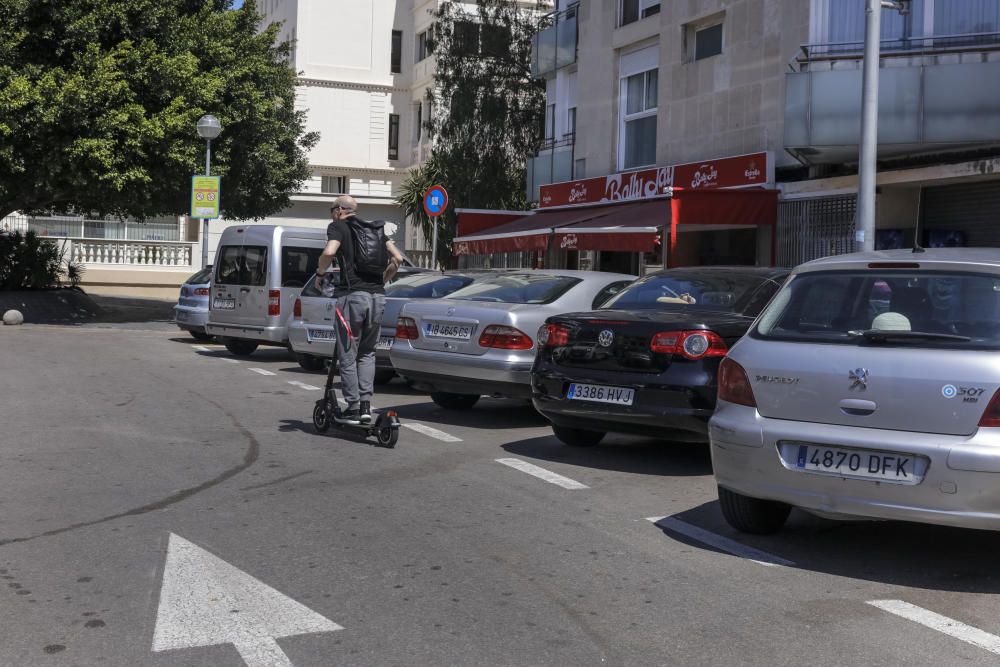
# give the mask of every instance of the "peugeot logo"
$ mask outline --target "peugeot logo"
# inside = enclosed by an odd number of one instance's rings
[[[610,347],[614,340],[614,332],[606,329],[600,332],[597,339],[600,346],[605,347]]]
[[[849,389],[854,389],[860,387],[861,390],[866,390],[869,375],[869,371],[864,368],[857,368],[849,372],[849,379],[853,381]]]
[[[449,316],[454,315],[455,311],[455,308],[453,307],[449,307],[447,310],[447,315]]]

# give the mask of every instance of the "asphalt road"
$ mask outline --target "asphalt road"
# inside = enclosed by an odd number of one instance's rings
[[[0,327],[0,665],[317,665],[988,665],[1000,662],[1000,535],[908,524],[833,522],[794,512],[786,531],[773,538],[753,538],[732,532],[720,517],[707,447],[616,436],[589,450],[562,446],[526,404],[486,399],[470,411],[448,412],[396,381],[377,396],[376,407],[397,409],[405,424],[398,446],[390,450],[339,432],[313,433],[310,414],[324,376],[302,372],[283,350],[265,349],[237,363],[218,345],[198,343],[166,324]]]

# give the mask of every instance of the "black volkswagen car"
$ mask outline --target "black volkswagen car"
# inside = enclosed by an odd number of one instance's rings
[[[580,446],[597,444],[607,432],[629,433],[659,437],[707,440],[707,425],[716,405],[717,370],[729,347],[740,339],[789,274],[785,268],[726,267],[674,268],[645,276],[610,299],[597,311],[559,315],[548,318],[537,334],[538,351],[532,373],[533,405],[551,422],[554,433],[563,443]]]

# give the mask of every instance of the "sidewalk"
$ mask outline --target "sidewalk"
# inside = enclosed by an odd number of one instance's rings
[[[0,291],[0,316],[10,308],[22,312],[26,324],[74,324],[97,323],[152,322],[172,321],[175,299],[134,298],[91,295],[79,289],[58,289],[52,290]]]

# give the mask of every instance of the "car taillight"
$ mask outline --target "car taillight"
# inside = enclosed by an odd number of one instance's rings
[[[531,338],[523,332],[515,328],[503,325],[490,325],[485,328],[479,339],[479,345],[488,348],[515,350],[524,350],[531,349],[533,345]]]
[[[280,308],[281,294],[280,290],[269,290],[268,311],[268,316],[280,316]]]
[[[1000,389],[993,396],[983,413],[978,425],[981,427],[1000,427]]]
[[[718,374],[718,399],[733,403],[750,407],[758,407],[746,372],[742,366],[730,358],[726,358],[721,362]]]
[[[196,288],[193,293],[196,296],[209,296],[210,292],[209,288]]]
[[[676,354],[692,360],[708,357],[721,357],[727,355],[728,349],[722,338],[714,332],[698,330],[672,331],[657,333],[652,338],[650,346],[652,352],[664,354]]]
[[[396,332],[396,338],[404,340],[415,340],[420,336],[415,322],[412,318],[406,317],[401,317],[397,319]]]
[[[549,348],[568,345],[570,332],[566,327],[556,324],[545,324],[539,330],[537,336],[537,342],[540,347]]]
[[[301,299],[297,298],[294,303],[293,308],[293,316],[296,318],[301,318],[302,314]]]

